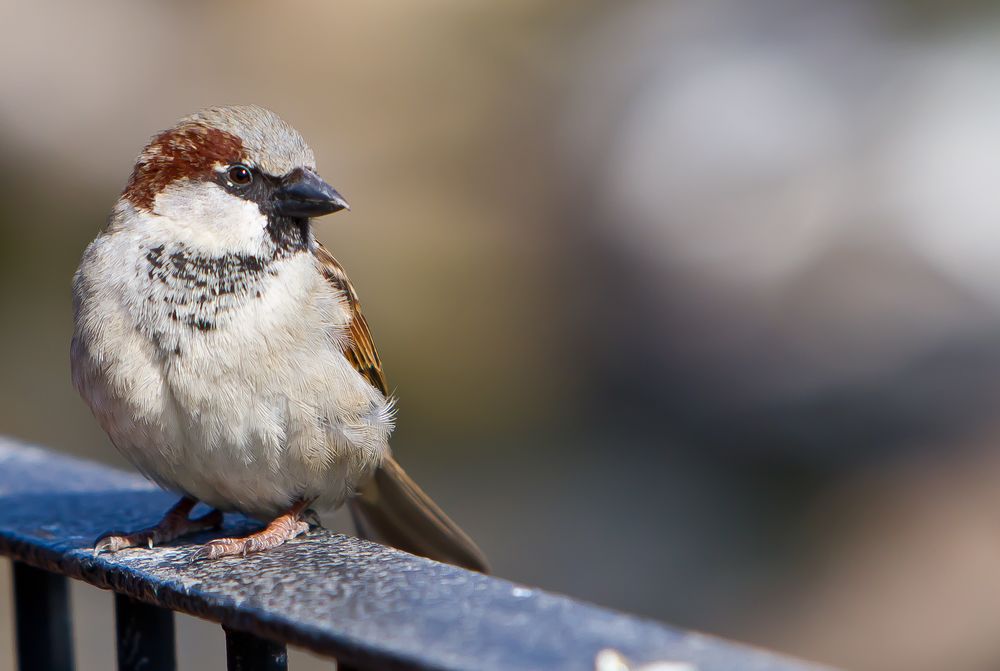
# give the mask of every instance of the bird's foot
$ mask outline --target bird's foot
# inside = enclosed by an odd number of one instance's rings
[[[216,559],[229,556],[242,556],[275,548],[289,540],[307,532],[311,526],[301,518],[307,503],[297,503],[286,513],[276,518],[262,530],[243,538],[227,538],[217,539],[209,542],[196,551],[192,557],[192,561],[204,559]]]
[[[169,542],[181,536],[202,531],[221,528],[223,521],[223,513],[215,509],[200,517],[192,519],[187,515],[197,502],[189,498],[184,498],[168,511],[162,520],[154,526],[130,533],[122,532],[109,532],[101,536],[96,542],[94,548],[95,556],[105,552],[113,553],[126,548],[145,546],[151,548],[155,545]]]

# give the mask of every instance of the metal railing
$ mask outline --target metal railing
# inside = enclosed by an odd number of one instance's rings
[[[191,563],[191,543],[204,541],[204,536],[162,547],[93,556],[93,539],[110,528],[137,528],[155,521],[172,501],[140,477],[0,438],[0,554],[13,558],[17,652],[21,671],[72,670],[72,625],[68,605],[67,576],[115,592],[118,669],[125,671],[172,671],[176,666],[173,610],[221,624],[225,631],[229,670],[286,669],[286,643],[338,660],[338,668],[369,669],[502,670],[623,668],[625,658],[637,665],[670,661],[686,671],[806,671],[820,668],[807,663],[583,603],[570,598],[433,562],[365,541],[319,529],[269,552],[244,558]],[[225,533],[245,533],[253,524],[245,520],[228,523]]]

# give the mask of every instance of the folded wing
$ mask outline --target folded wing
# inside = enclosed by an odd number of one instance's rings
[[[391,456],[386,458],[367,481],[359,484],[355,496],[348,502],[359,536],[389,545],[408,552],[481,572],[488,572],[488,564],[482,552],[465,532],[461,530],[405,472]],[[345,356],[364,377],[384,394],[388,394],[381,362],[356,292],[343,268],[323,246],[317,244],[315,254],[328,281],[344,293],[352,314],[350,326],[350,342],[344,351]]]

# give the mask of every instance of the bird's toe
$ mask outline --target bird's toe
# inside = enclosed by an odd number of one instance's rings
[[[119,532],[110,532],[103,535],[95,541],[93,551],[95,556],[99,555],[105,552],[114,553],[124,549],[141,545],[148,544],[152,547],[152,538],[147,535],[137,534],[127,534]]]
[[[191,559],[192,561],[211,560],[229,556],[242,556],[246,554],[246,539],[230,538],[224,538],[211,541],[203,545],[194,552]]]

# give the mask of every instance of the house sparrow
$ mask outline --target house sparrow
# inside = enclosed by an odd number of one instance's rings
[[[215,539],[198,549],[197,558],[215,558],[270,549],[308,530],[310,508],[329,509],[347,502],[361,535],[420,555],[485,572],[486,558],[466,534],[410,479],[391,455],[388,443],[395,415],[379,357],[356,293],[341,264],[314,238],[310,218],[348,209],[345,199],[317,175],[313,153],[299,133],[270,111],[253,105],[208,108],[181,120],[176,126],[155,136],[143,150],[105,228],[87,248],[73,282],[75,328],[71,349],[73,383],[117,448],[148,478],[183,497],[156,526],[130,533],[110,533],[97,540],[95,552],[167,542],[187,533],[220,527],[223,512],[235,510],[270,524],[248,537]],[[214,510],[194,519],[189,514],[199,500]]]

